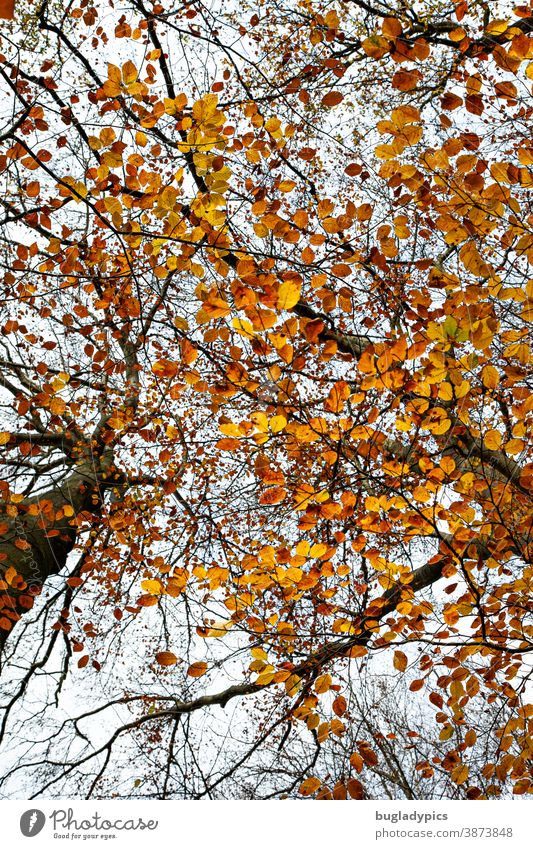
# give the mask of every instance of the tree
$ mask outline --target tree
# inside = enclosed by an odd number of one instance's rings
[[[106,795],[110,765],[124,777],[123,795],[310,795],[361,798],[375,789],[372,769],[391,770],[380,740],[355,722],[344,693],[361,663],[374,673],[385,666],[441,728],[433,760],[446,776],[445,793],[471,799],[532,791],[527,769],[533,708],[526,703],[533,630],[527,617],[531,584],[532,399],[529,334],[533,297],[531,86],[533,7],[446,0],[411,5],[401,0],[212,4],[81,3],[64,7],[44,1],[34,13],[34,44],[25,49],[16,21],[2,32],[3,104],[1,142],[4,296],[1,335],[3,465],[0,622],[6,669],[23,668],[6,694],[3,735],[43,669],[50,687],[43,710],[52,727],[40,755],[16,745],[3,785],[30,770],[36,793]],[[55,710],[69,681],[74,693],[91,681],[93,706],[59,723]],[[490,711],[489,762],[473,756],[479,705]],[[114,709],[119,719],[106,740],[96,743],[91,724]],[[120,746],[137,746],[147,761],[135,781]],[[204,764],[194,761],[200,714],[211,730]],[[352,773],[324,769],[350,740]],[[434,783],[427,746],[415,770]],[[231,731],[232,744],[221,763],[214,741]],[[409,744],[411,730],[398,720],[396,733]],[[300,753],[297,768],[284,756],[289,746]],[[237,703],[234,725],[219,712]],[[59,767],[55,746],[68,753]]]

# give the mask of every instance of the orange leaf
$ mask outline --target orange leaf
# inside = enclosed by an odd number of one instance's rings
[[[217,441],[216,448],[225,451],[234,451],[240,447],[240,440],[233,438],[229,437],[227,438],[223,438]]]
[[[421,76],[419,71],[411,71],[399,70],[392,76],[392,86],[401,91],[409,91],[415,89]]]
[[[12,19],[14,16],[14,8],[15,4],[14,0],[0,0],[0,19]]]
[[[350,386],[344,381],[338,381],[330,391],[324,405],[325,409],[331,412],[337,413],[342,411],[345,402],[350,395]]]
[[[206,672],[208,668],[207,663],[203,662],[195,662],[188,667],[187,674],[189,676],[198,678],[203,676]]]
[[[352,767],[359,773],[363,770],[364,762],[362,758],[359,754],[354,752],[350,756],[349,760]]]
[[[309,796],[313,794],[321,786],[321,782],[318,778],[310,777],[305,780],[300,786],[298,791],[301,795],[305,796]]]
[[[388,17],[383,19],[382,26],[382,31],[384,36],[391,39],[395,39],[399,37],[402,33],[403,29],[401,22],[397,19],[392,17]]]
[[[401,651],[395,651],[394,653],[393,664],[394,668],[402,672],[407,668],[408,659],[405,653]]]
[[[378,763],[378,759],[377,755],[370,747],[368,743],[363,742],[358,744],[359,751],[364,762],[369,766],[376,766]]]
[[[67,579],[66,583],[71,587],[75,588],[80,586],[83,584],[83,580],[81,578],[77,577],[72,577]]]
[[[158,663],[163,666],[171,666],[177,663],[177,656],[172,652],[167,651],[163,651],[156,654],[155,658]]]
[[[167,378],[175,376],[178,370],[177,364],[167,359],[162,359],[155,362],[152,366],[152,372],[156,375],[162,377],[167,377]]]
[[[468,778],[469,772],[469,768],[466,764],[461,764],[454,769],[451,774],[451,780],[458,785],[463,784]]]
[[[327,107],[332,107],[337,105],[341,103],[344,98],[344,95],[337,91],[328,92],[321,100],[321,104]]]
[[[347,800],[347,792],[345,784],[342,782],[338,782],[335,786],[332,793],[333,799],[338,800]]]
[[[443,96],[441,100],[441,105],[444,110],[453,110],[459,107],[463,104],[463,98],[451,92],[446,92]]]
[[[516,98],[517,94],[517,88],[515,84],[509,81],[504,82],[496,83],[495,88],[496,95],[499,97],[512,98],[510,99]]]
[[[122,67],[122,78],[125,84],[126,85],[130,85],[136,81],[138,76],[137,70],[134,64],[129,59]]]
[[[485,434],[484,439],[484,445],[490,450],[498,450],[502,443],[502,434],[498,430],[492,429]]]
[[[260,495],[259,502],[260,504],[269,505],[280,503],[285,497],[287,493],[285,489],[281,487],[269,487],[265,492]]]
[[[332,705],[333,710],[337,716],[341,717],[346,712],[347,706],[346,698],[339,694],[335,699]]]

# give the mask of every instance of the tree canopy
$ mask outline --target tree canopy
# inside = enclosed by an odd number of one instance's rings
[[[0,535],[0,631],[3,655],[4,793],[173,798],[311,796],[321,798],[486,798],[529,793],[533,708],[527,701],[531,651],[533,412],[530,327],[533,316],[533,6],[480,0],[242,0],[236,4],[215,0],[20,2],[0,33],[0,127],[2,311],[0,323]],[[31,716],[44,729],[37,744],[21,730]]]

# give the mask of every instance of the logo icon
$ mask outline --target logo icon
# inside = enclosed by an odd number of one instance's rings
[[[30,809],[23,813],[20,819],[20,829],[23,835],[27,837],[33,837],[40,833],[44,826],[46,821],[45,813],[37,809]]]

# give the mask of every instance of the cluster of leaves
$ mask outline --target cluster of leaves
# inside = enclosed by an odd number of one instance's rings
[[[312,2],[241,4],[237,10],[186,3],[170,8],[128,0],[128,13],[84,0],[60,16],[44,1],[36,20],[49,45],[36,63],[15,35],[3,37],[0,72],[8,97],[0,134],[5,238],[1,243],[5,314],[0,329],[3,399],[0,440],[6,452],[2,490],[0,627],[15,655],[38,622],[44,658],[63,641],[66,659],[59,690],[77,651],[79,669],[112,665],[114,639],[142,617],[151,623],[144,662],[173,694],[170,708],[160,692],[121,695],[138,717],[111,736],[106,766],[116,737],[152,725],[148,751],[159,750],[167,723],[253,693],[260,718],[257,746],[286,743],[264,733],[271,710],[325,753],[352,739],[346,773],[313,774],[317,754],[289,786],[305,796],[365,798],[365,772],[379,766],[381,737],[358,739],[346,695],[349,672],[375,654],[432,707],[443,747],[415,767],[429,782],[438,768],[461,799],[532,792],[527,769],[533,708],[525,703],[533,629],[527,618],[532,584],[532,422],[530,323],[533,316],[532,106],[533,8],[496,3]],[[473,756],[479,705],[494,707],[492,760],[482,764]],[[192,56],[205,49],[205,75],[186,75]],[[46,580],[61,574],[58,592],[34,601]],[[208,684],[224,672],[225,689],[209,695]],[[100,793],[101,769],[88,790]]]

